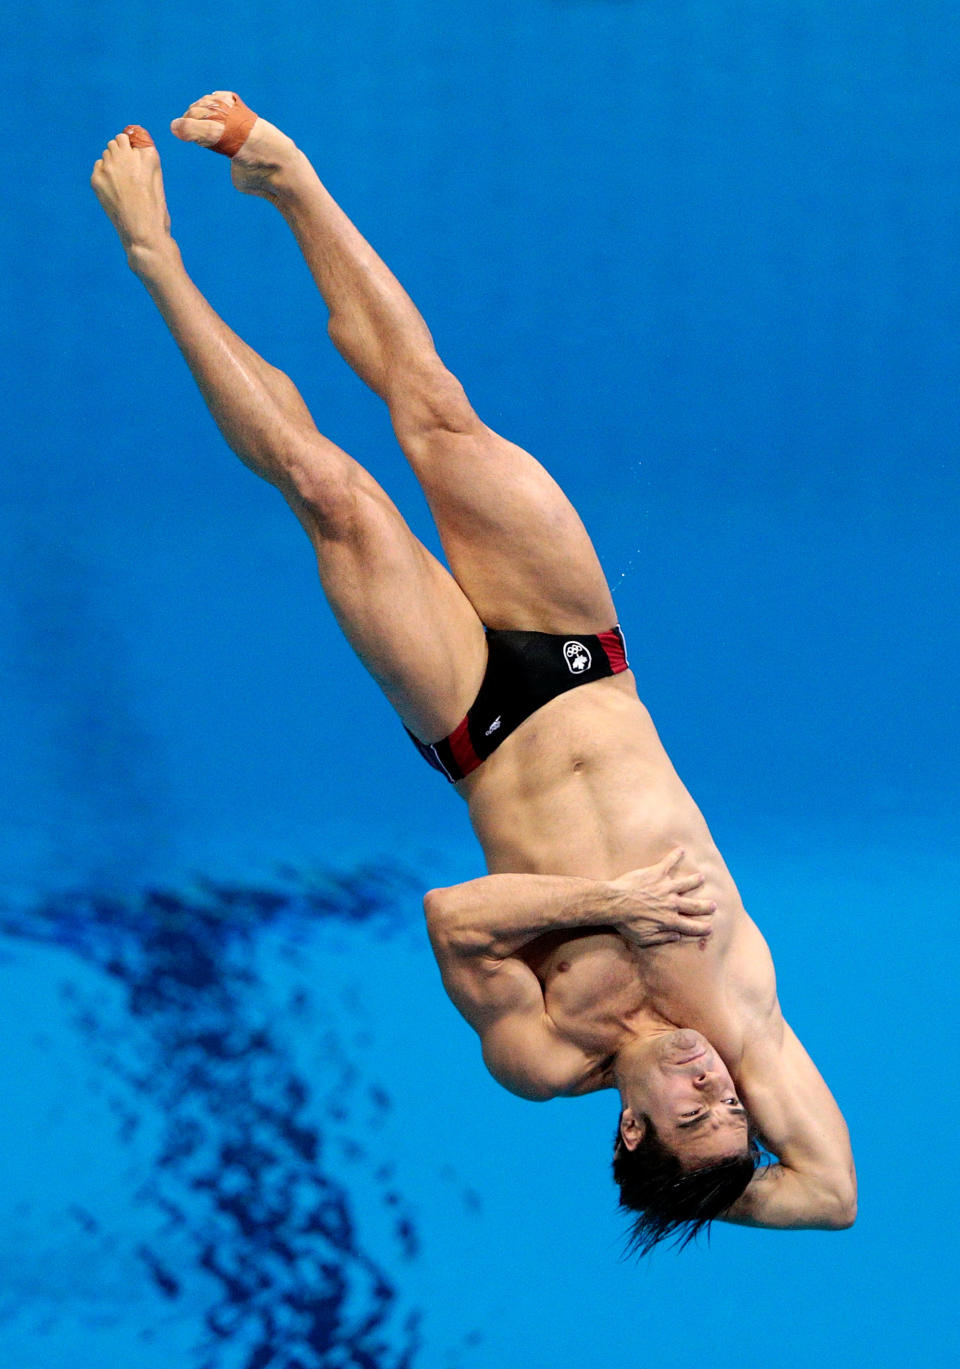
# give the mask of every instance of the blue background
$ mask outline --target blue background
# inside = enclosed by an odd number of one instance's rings
[[[955,1069],[957,729],[958,16],[949,3],[674,0],[419,0],[311,7],[280,2],[216,15],[178,3],[21,6],[0,55],[8,97],[0,302],[5,439],[0,517],[0,870],[3,880],[0,1185],[0,1349],[8,1369],[398,1365],[477,1368],[613,1363],[955,1364]],[[607,1167],[617,1108],[614,1094],[532,1107],[496,1089],[440,987],[419,921],[419,891],[481,872],[462,803],[422,763],[339,635],[319,592],[308,544],[278,497],[227,452],[86,182],[104,143],[129,121],[146,124],[160,145],[174,230],[194,279],[232,326],[297,381],[321,428],[370,468],[432,547],[437,539],[381,409],[327,343],[324,311],[285,224],[266,204],[233,194],[226,163],[174,142],[166,127],[192,98],[231,87],[307,149],[329,187],[407,286],[483,418],[542,458],[581,509],[613,586],[641,692],[775,954],[784,1009],[834,1089],[850,1123],[862,1186],[859,1224],[842,1235],[716,1229],[711,1247],[626,1265]]]

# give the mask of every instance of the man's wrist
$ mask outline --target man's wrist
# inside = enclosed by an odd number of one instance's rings
[[[627,906],[628,900],[625,891],[614,881],[603,880],[596,882],[594,893],[596,922],[601,925],[620,926],[628,920],[629,912]]]

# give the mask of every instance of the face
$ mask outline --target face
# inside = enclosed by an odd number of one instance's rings
[[[634,1042],[622,1049],[616,1063],[616,1077],[624,1107],[621,1122],[621,1136],[626,1147],[633,1151],[643,1138],[649,1117],[661,1142],[678,1156],[685,1168],[693,1169],[747,1153],[749,1123],[732,1079],[721,1058],[703,1035],[691,1029],[680,1029]]]

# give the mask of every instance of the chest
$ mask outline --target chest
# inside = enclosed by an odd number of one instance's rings
[[[524,947],[524,958],[539,979],[547,1012],[562,1036],[591,1052],[613,1050],[627,1028],[648,1016],[699,1030],[713,1042],[725,1057],[737,1058],[739,1035],[720,977],[716,951],[694,942],[635,952],[613,930],[597,929],[577,934],[551,932]]]
[[[621,1025],[642,1007],[645,991],[634,959],[622,939],[611,929],[581,930],[574,932],[549,932],[530,943],[520,953],[540,981],[547,1013],[562,1036],[589,1051],[606,1051]]]

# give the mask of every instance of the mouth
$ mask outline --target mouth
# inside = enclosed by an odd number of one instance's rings
[[[672,1063],[679,1065],[684,1065],[692,1062],[700,1058],[706,1054],[705,1048],[701,1048],[690,1054],[684,1055],[681,1059],[677,1059]]]

